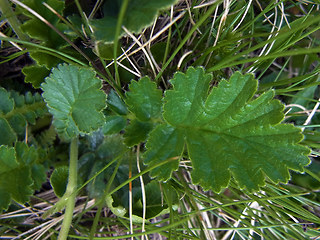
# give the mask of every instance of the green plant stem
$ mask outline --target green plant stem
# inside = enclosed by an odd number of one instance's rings
[[[80,15],[82,19],[85,26],[86,31],[88,31],[90,29],[89,26],[87,17],[86,17],[79,1],[80,0],[76,0],[74,1],[78,9]]]
[[[31,46],[37,48],[37,52],[41,52],[60,58],[66,62],[74,64],[77,64],[81,66],[87,66],[87,65],[76,58],[62,52],[55,49],[50,48],[34,43],[26,41],[19,40],[15,38],[4,37],[0,36],[0,40],[3,41],[11,41],[16,43],[23,44],[27,46]]]
[[[99,69],[95,64],[78,46],[73,42],[63,33],[56,27],[45,19],[45,18],[29,7],[20,1],[16,0],[10,0],[14,3],[20,6],[25,9],[40,20],[41,21],[53,30],[63,39],[68,43],[80,54],[96,69]]]
[[[120,35],[122,24],[125,14],[126,11],[128,6],[129,0],[124,0],[121,7],[118,18],[115,35],[114,42],[114,47],[113,52],[114,58],[115,76],[115,81],[118,86],[120,86],[120,80],[117,63],[117,53],[118,43],[118,39]]]
[[[163,58],[162,65],[165,65],[166,61],[170,48],[170,44],[172,31],[172,27],[170,26],[168,33],[167,42],[166,41],[166,46]],[[171,16],[171,14],[167,14],[170,16]]]
[[[23,40],[27,40],[29,39],[28,36],[21,31],[20,28],[21,23],[20,22],[12,9],[11,4],[7,1],[9,0],[0,0],[0,10],[2,14],[8,21],[10,25],[13,30],[17,35],[19,39]]]
[[[70,227],[72,220],[76,197],[77,181],[77,172],[78,150],[78,139],[77,137],[72,139],[70,146],[69,172],[68,183],[65,195],[68,199],[67,200],[66,206],[65,213],[62,225],[58,238],[58,240],[63,240],[67,239]]]

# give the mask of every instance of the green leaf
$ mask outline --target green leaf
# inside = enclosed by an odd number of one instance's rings
[[[199,67],[195,69],[190,67],[186,74],[177,73],[171,81],[174,89],[166,91],[163,117],[168,122],[159,126],[151,133],[147,143],[147,151],[145,155],[145,162],[149,164],[158,162],[176,156],[180,156],[184,146],[181,142],[186,143],[189,156],[193,165],[192,178],[194,184],[199,184],[205,189],[211,189],[219,193],[223,187],[227,187],[232,175],[241,188],[246,188],[250,191],[255,191],[265,184],[264,180],[266,176],[275,183],[289,181],[289,169],[303,172],[303,166],[308,165],[310,161],[307,156],[311,150],[298,144],[304,138],[299,129],[289,124],[280,124],[284,116],[282,112],[284,107],[278,100],[273,99],[273,91],[266,92],[257,98],[253,98],[257,88],[257,82],[251,74],[242,75],[238,72],[232,75],[229,81],[222,81],[209,92],[210,87],[211,75],[205,74],[204,69]],[[165,180],[170,177],[171,172],[176,169],[177,165],[172,165],[169,170],[167,164],[157,170],[156,175]]]
[[[129,86],[129,90],[126,94],[126,102],[129,109],[136,117],[125,129],[125,142],[128,146],[132,146],[140,143],[144,141],[147,137],[149,133],[154,127],[156,122],[161,119],[162,101],[162,94],[161,90],[157,89],[157,85],[148,78],[150,77],[142,77],[138,82],[133,80]]]
[[[5,90],[4,88],[0,88],[0,113],[2,114],[6,114],[12,111],[14,107],[14,103],[13,99],[10,98],[10,93]]]
[[[102,84],[100,80],[95,77],[95,72],[87,69],[65,64],[63,65],[59,65],[58,68],[53,69],[50,75],[41,86],[44,92],[43,96],[48,105],[49,111],[53,116],[53,123],[56,128],[59,135],[64,139],[69,140],[81,134],[86,134],[96,130],[104,124],[105,118],[102,112],[106,105],[106,96],[101,89]]]
[[[22,71],[25,76],[25,82],[31,83],[34,88],[39,88],[41,84],[44,80],[50,73],[50,69],[49,71],[46,67],[37,65],[33,65],[29,66],[25,66],[22,70]]]
[[[40,189],[43,183],[46,182],[47,176],[46,172],[46,168],[43,165],[39,164],[33,164],[31,167],[31,174],[33,181],[33,188],[38,190],[39,189]]]
[[[86,153],[81,156],[78,161],[78,173],[79,179],[81,182],[85,182],[87,179],[92,169],[92,167],[95,163],[96,157],[94,153],[90,152],[88,153]]]
[[[29,91],[24,95],[20,95],[16,92],[7,92],[4,88],[0,88],[0,145],[12,145],[16,141],[18,136],[24,137],[27,124],[35,124],[36,118],[44,116],[47,110],[46,106],[41,97],[38,93],[33,95]]]
[[[4,146],[0,146],[0,158],[1,164],[0,173],[1,175],[6,172],[10,171],[16,168],[18,165],[17,161],[16,161],[14,148],[9,148]]]
[[[34,193],[31,187],[33,183],[30,171],[28,167],[18,167],[13,170],[0,175],[0,179],[1,183],[0,188],[1,198],[0,202],[4,204],[0,206],[0,210],[6,209],[10,203],[11,199],[23,204],[29,200],[29,197]]]
[[[33,147],[29,147],[23,142],[17,142],[15,147],[16,153],[17,158],[18,162],[22,163],[22,164],[30,166],[35,163],[35,162],[38,158],[37,152],[35,148]]]
[[[87,185],[87,191],[90,197],[93,198],[98,198],[102,196],[106,188],[106,182],[104,177],[103,174],[100,174],[94,178],[94,180]],[[90,166],[91,172],[90,178],[105,166],[105,163],[101,161],[96,161],[95,160],[94,165]]]
[[[112,60],[114,56],[114,44],[112,43],[97,42],[93,50],[95,54],[101,58],[109,60]],[[120,46],[118,46],[117,53],[117,55],[119,55],[121,54],[121,50]]]
[[[17,142],[15,147],[17,160],[19,162],[23,165],[26,166],[31,173],[32,183],[33,181],[32,188],[33,190],[37,190],[41,188],[42,184],[46,181],[47,176],[46,175],[46,169],[39,161],[39,155],[37,150],[33,147],[29,147],[26,143],[22,142]]]
[[[69,171],[67,166],[62,166],[64,167],[59,167],[54,170],[50,178],[50,182],[52,187],[53,187],[54,192],[59,198],[63,196],[66,190],[66,188],[68,180]]]
[[[11,127],[6,119],[0,117],[0,129],[1,133],[0,138],[0,145],[11,145],[15,142],[17,137],[16,134]]]
[[[147,122],[143,122],[136,120],[132,120],[130,124],[125,128],[125,132],[124,136],[125,140],[125,144],[128,146],[133,146],[145,141],[150,131],[153,129],[154,125],[153,123]]]
[[[126,93],[127,98],[126,99],[126,103],[130,111],[135,114],[137,118],[141,121],[148,121],[152,118],[158,118],[161,116],[162,98],[162,94],[161,90],[157,89],[156,84],[149,79],[149,77],[142,77],[138,82],[133,80],[129,86],[130,91]]]
[[[92,177],[103,168],[111,161],[123,154],[127,149],[123,143],[123,139],[120,135],[116,134],[106,136],[103,142],[97,149],[94,153],[88,153],[83,155],[79,160],[79,174],[82,180],[86,181]],[[114,163],[102,173],[97,176],[88,184],[86,188],[88,192],[90,197],[98,198],[102,196],[105,190],[110,177],[111,177],[114,170]],[[121,182],[112,183],[112,188],[118,186]],[[127,159],[126,154],[123,158]]]
[[[51,55],[44,52],[37,51],[37,50],[31,47],[29,47],[29,50],[31,58],[35,61],[37,66],[42,67],[49,69],[50,69],[57,66],[61,61],[60,59],[56,57]],[[37,79],[33,81],[39,81],[39,79]],[[57,51],[59,50],[58,48]],[[28,78],[27,80],[29,80]]]
[[[182,154],[184,146],[184,139],[183,135],[180,130],[173,127],[167,124],[158,125],[151,133],[146,144],[147,151],[144,156],[145,156],[144,163],[149,164],[159,162],[166,160],[166,159],[175,158],[179,159]],[[179,160],[174,160],[167,163],[160,167],[156,168],[151,171],[151,176],[157,176],[159,180],[167,181],[171,177],[172,171],[177,170],[179,165]]]
[[[136,165],[133,164],[136,158],[135,154],[129,150],[123,143],[123,137],[119,134],[111,135],[105,136],[104,140],[94,152],[90,152],[83,154],[79,160],[78,169],[79,177],[82,182],[90,181],[86,188],[87,191],[90,197],[98,198],[105,197],[106,187],[110,184],[109,192],[110,191],[118,186],[129,178],[129,169],[131,169],[132,176],[138,173]],[[147,198],[147,216],[146,214],[147,219],[170,212],[167,204],[163,204],[163,201],[160,187],[158,181],[152,181],[148,176],[144,176],[144,181]],[[117,216],[121,216],[128,217],[128,208],[129,204],[128,199],[128,184],[114,193],[106,199],[108,206]],[[140,181],[137,179],[132,181],[132,185],[134,202],[133,211],[134,217],[134,221],[138,222],[142,222],[142,200],[141,185]],[[178,200],[176,192],[173,187],[167,186],[165,187],[169,189],[173,196],[173,204],[175,204]],[[121,160],[121,164],[117,170],[117,171],[113,179],[112,175],[119,160]],[[95,174],[103,169],[104,169],[106,165],[110,165],[104,171],[97,175]],[[110,164],[111,160],[114,163]]]
[[[175,188],[169,184],[161,184],[161,189],[158,181],[153,180],[145,185],[146,199],[147,204],[146,215],[146,219],[150,219],[164,214],[168,214],[170,211],[169,206],[163,203],[163,189],[165,189],[168,195],[170,193],[171,200],[173,205],[172,206],[173,210],[177,210],[178,206],[177,204],[179,201]],[[142,217],[143,215],[142,196],[142,192],[140,187],[139,190],[134,195],[134,199],[135,205],[133,210],[136,215],[140,218],[141,222],[143,221]]]
[[[126,119],[125,119],[121,116],[108,116],[107,118],[106,116],[106,121],[103,127],[102,126],[102,131],[104,135],[120,133],[119,132],[125,127],[126,123]]]
[[[23,142],[17,142],[15,148],[11,147],[4,146],[0,146],[0,211],[8,207],[12,199],[20,203],[24,203],[28,201],[30,196],[33,194],[34,190],[39,188],[44,181],[46,180],[46,176],[43,168],[39,168],[39,166],[37,162],[39,158],[37,152],[34,147],[29,147]],[[39,170],[44,171],[40,173],[33,170]]]
[[[30,18],[24,22],[21,27],[22,31],[32,38],[38,40],[41,45],[58,50],[60,50],[69,44],[57,33],[46,24],[40,20],[35,16],[24,9],[21,9],[24,14]],[[59,17],[42,4],[42,2],[45,2],[61,15],[64,8],[64,1],[56,0],[26,0],[22,2],[32,9],[33,9],[59,30],[63,32],[67,30],[67,26],[63,23],[61,23]],[[40,51],[30,46],[28,49],[32,58],[41,66],[44,66],[50,69],[55,66],[60,62],[60,59],[53,56]]]
[[[108,93],[107,102],[108,108],[109,108],[115,113],[121,115],[126,115],[128,114],[128,110],[125,104],[122,100],[114,90],[111,90],[109,94]]]
[[[53,125],[49,125],[51,126],[47,129],[42,131],[37,137],[37,141],[41,147],[42,146],[44,148],[48,148],[48,147],[53,145],[56,138],[57,134]]]
[[[130,31],[134,33],[138,33],[145,27],[152,24],[159,10],[163,9],[168,7],[176,2],[176,0],[159,0],[155,1],[145,0],[130,0],[122,24],[125,27]],[[101,19],[94,19],[90,21],[90,24],[93,29],[96,40],[104,42],[113,42],[115,35],[118,17],[123,0],[114,1],[110,0],[105,2],[103,7],[104,11],[104,17]],[[120,37],[125,33],[122,31],[119,37]]]
[[[48,46],[55,46],[59,43],[64,43],[64,41],[57,33],[31,13],[23,9],[24,14],[28,16],[30,19],[24,22],[21,28],[24,32],[28,34],[32,38],[40,40]],[[23,3],[32,9],[36,9],[37,13],[45,17],[47,21],[54,25],[58,26],[59,21],[60,23],[59,17],[42,4],[42,2],[46,2],[50,6],[57,12],[61,14],[64,8],[64,1],[56,0],[45,0],[47,1],[39,0],[24,0]]]

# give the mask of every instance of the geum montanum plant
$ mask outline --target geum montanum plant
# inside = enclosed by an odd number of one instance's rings
[[[24,68],[26,81],[43,90],[42,98],[39,94],[22,96],[0,88],[0,210],[7,209],[13,199],[21,204],[27,201],[46,179],[46,170],[41,161],[41,157],[36,148],[17,140],[25,131],[26,124],[35,124],[37,118],[41,118],[50,113],[53,117],[53,126],[60,140],[70,144],[68,178],[66,190],[59,189],[54,179],[59,177],[58,170],[54,171],[51,183],[60,199],[44,216],[52,214],[65,208],[65,213],[59,239],[67,239],[73,216],[76,197],[80,190],[87,184],[93,187],[99,175],[85,176],[87,182],[82,183],[79,179],[78,175],[82,166],[77,166],[85,157],[79,157],[80,138],[100,132],[104,135],[118,134],[120,139],[114,159],[121,163],[121,157],[138,145],[144,146],[142,158],[147,167],[135,179],[149,171],[151,177],[159,181],[169,181],[172,177],[172,173],[178,169],[181,160],[190,159],[192,167],[191,172],[192,183],[217,193],[228,187],[232,177],[237,183],[239,189],[255,192],[265,185],[265,177],[275,183],[287,183],[290,178],[289,170],[301,172],[310,162],[308,156],[311,150],[299,144],[303,137],[300,129],[290,124],[280,123],[284,118],[283,110],[285,106],[278,100],[274,99],[274,91],[270,90],[257,96],[258,83],[253,74],[243,74],[236,72],[228,79],[220,81],[218,85],[213,85],[213,76],[200,66],[190,67],[184,72],[177,72],[170,81],[171,87],[163,92],[157,86],[156,82],[145,76],[136,81],[132,80],[126,93],[122,95],[119,78],[109,85],[115,88],[107,96],[102,89],[101,73],[81,63],[82,57],[70,64],[62,63],[65,55],[57,56],[38,49],[29,43],[30,56],[35,60],[36,64]],[[146,10],[146,18],[139,18],[141,1],[133,0],[118,7],[117,17],[104,17],[100,19],[90,19],[89,23],[93,30],[92,37],[95,41],[94,53],[102,59],[101,49],[114,43],[112,55],[116,59],[118,39],[125,34],[124,29],[137,33],[151,22],[159,10],[176,2],[171,0],[161,1],[142,1]],[[66,42],[56,33],[52,34],[38,18],[28,12],[29,19],[20,27],[28,36],[41,42],[41,49],[56,48],[63,53],[69,53]],[[38,12],[45,14],[50,22],[62,31],[67,28],[51,11],[41,5]],[[103,200],[112,209],[112,196],[126,181],[113,189],[108,185],[103,185]],[[57,11],[61,13],[64,8],[62,1],[51,1]],[[30,1],[29,5],[37,9],[36,2]],[[127,9],[131,10],[127,17],[123,17]],[[150,186],[155,187],[155,181],[150,181]],[[207,16],[216,8],[212,7]]]

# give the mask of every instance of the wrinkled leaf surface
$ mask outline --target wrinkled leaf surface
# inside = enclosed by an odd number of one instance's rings
[[[101,89],[102,84],[100,80],[95,77],[95,73],[91,70],[70,65],[59,65],[58,68],[55,68],[50,75],[42,85],[42,89],[44,90],[43,96],[49,108],[50,113],[53,115],[54,119],[53,123],[56,128],[59,135],[65,139],[68,140],[81,134],[86,134],[96,130],[103,125],[105,118],[102,112],[106,105],[106,96]]]
[[[274,91],[269,91],[258,97],[254,97],[258,83],[251,74],[242,75],[238,71],[232,75],[229,81],[224,80],[210,90],[211,74],[205,74],[204,69],[199,67],[195,69],[191,67],[186,74],[176,73],[171,82],[174,89],[166,91],[163,117],[166,123],[159,126],[151,132],[147,144],[147,150],[144,161],[148,164],[155,163],[167,159],[181,156],[185,144],[193,166],[192,179],[194,184],[199,184],[206,189],[212,189],[219,193],[223,187],[227,187],[231,176],[236,180],[241,188],[246,188],[250,191],[258,190],[264,184],[265,175],[274,182],[287,182],[290,178],[289,169],[303,172],[303,166],[309,165],[309,149],[298,144],[302,139],[303,135],[299,129],[289,124],[280,124],[284,116],[283,111],[283,105],[277,100],[273,99]],[[152,173],[164,180],[170,179],[171,172],[179,166],[177,161],[161,166]]]

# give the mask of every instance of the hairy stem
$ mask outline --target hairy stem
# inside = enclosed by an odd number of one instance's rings
[[[70,147],[69,172],[68,183],[65,195],[68,199],[67,200],[64,218],[61,229],[59,235],[58,240],[63,240],[67,239],[67,238],[72,220],[75,203],[76,196],[77,182],[77,171],[78,151],[78,147],[77,143],[79,138],[75,137],[77,138],[72,139]]]

